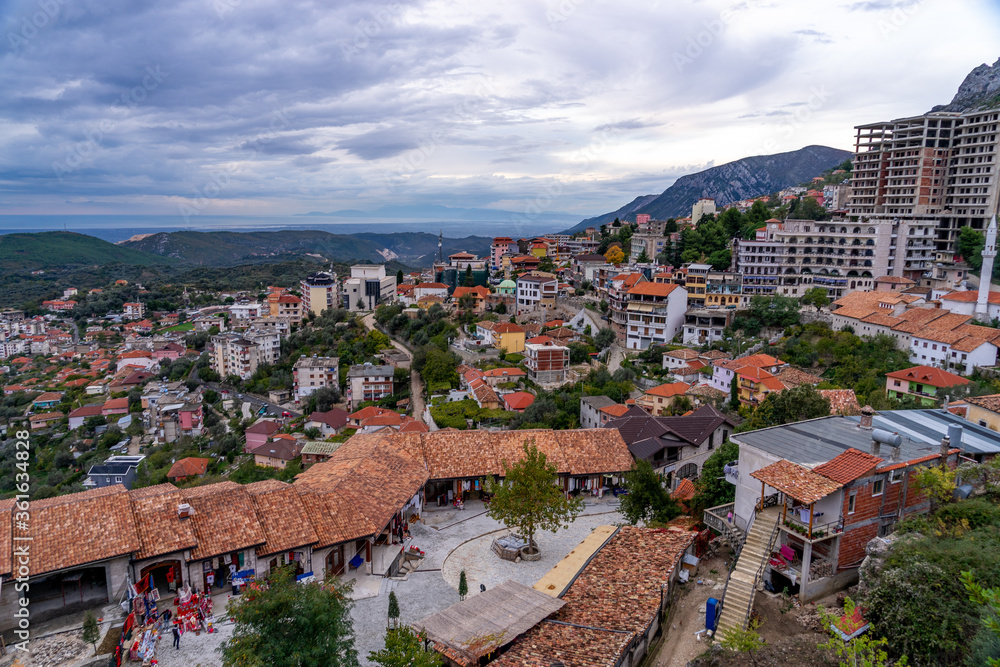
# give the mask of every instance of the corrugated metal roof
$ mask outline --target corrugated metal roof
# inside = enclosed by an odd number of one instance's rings
[[[902,436],[937,446],[948,431],[948,427],[953,424],[960,426],[963,430],[962,444],[951,442],[953,448],[960,448],[974,454],[991,454],[1000,453],[1000,434],[985,427],[980,426],[951,413],[938,409],[926,409],[924,410],[899,410],[878,412],[874,419],[874,427],[898,433]],[[850,417],[851,421],[858,422],[859,417]]]

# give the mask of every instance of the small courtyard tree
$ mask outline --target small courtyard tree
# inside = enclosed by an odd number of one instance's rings
[[[398,627],[400,612],[398,601],[394,591],[391,591],[389,595],[388,608],[388,627],[394,629]]]
[[[415,633],[413,629],[405,626],[387,631],[385,642],[385,649],[371,652],[368,657],[370,661],[382,667],[440,667],[443,663],[437,652],[424,650],[424,637]]]
[[[767,644],[757,631],[760,624],[760,620],[754,619],[749,622],[747,629],[735,627],[724,630],[721,642],[722,647],[738,653],[746,654],[753,665],[757,665],[757,653]]]
[[[82,638],[84,642],[94,645],[95,656],[97,652],[96,644],[100,639],[100,630],[95,615],[91,610],[85,613],[82,630]]]
[[[465,600],[465,599],[468,594],[468,589],[467,576],[464,568],[460,573],[458,588],[458,592],[461,600]]]
[[[653,469],[651,464],[644,459],[638,459],[625,477],[625,484],[629,492],[620,498],[621,502],[620,511],[627,521],[633,525],[643,522],[665,523],[681,514],[680,508],[664,487],[662,481]]]
[[[528,543],[526,553],[535,554],[539,551],[533,537],[538,530],[547,530],[555,533],[558,529],[567,527],[583,509],[583,501],[579,498],[567,498],[560,487],[556,485],[557,477],[557,466],[548,462],[545,454],[539,450],[533,441],[528,440],[523,444],[524,458],[512,465],[504,464],[505,484],[490,481],[495,493],[488,511],[490,517],[503,523],[526,539]]]

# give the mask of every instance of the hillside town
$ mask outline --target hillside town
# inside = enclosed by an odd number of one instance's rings
[[[888,555],[934,524],[953,550],[996,524],[1000,444],[1000,290],[991,284],[997,253],[997,112],[944,112],[857,127],[856,157],[802,185],[720,207],[708,196],[692,201],[690,217],[657,220],[644,213],[574,233],[494,238],[487,255],[440,252],[429,267],[393,270],[386,263],[320,264],[291,283],[239,290],[116,281],[95,289],[71,289],[30,309],[0,311],[0,353],[3,376],[0,587],[20,580],[17,541],[31,541],[31,623],[54,628],[97,608],[112,651],[140,664],[178,664],[157,638],[164,610],[179,617],[187,650],[209,652],[232,627],[225,606],[284,569],[297,581],[347,584],[358,652],[381,648],[389,603],[444,665],[685,665],[724,636],[754,634],[764,618],[770,644],[781,644],[785,610],[822,630],[815,602],[845,606],[845,592],[863,601],[854,622],[900,635],[889,651],[920,664],[965,664],[965,640],[978,636],[977,613],[927,639],[880,603],[901,592],[879,573],[906,571]],[[548,487],[574,510],[536,538],[501,513],[516,468],[541,453]],[[17,441],[31,441],[31,522],[16,520],[21,492]],[[948,597],[966,596],[958,571],[974,570],[981,560],[934,566]],[[5,642],[16,644],[18,596],[0,595]],[[961,141],[936,143],[950,131]]]

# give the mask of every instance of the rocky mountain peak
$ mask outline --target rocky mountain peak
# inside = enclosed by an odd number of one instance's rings
[[[982,64],[971,71],[963,81],[950,104],[936,106],[930,111],[962,112],[971,110],[1000,107],[1000,58],[992,66]]]

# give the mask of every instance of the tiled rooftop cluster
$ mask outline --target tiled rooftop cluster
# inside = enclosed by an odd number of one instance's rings
[[[631,642],[646,631],[659,611],[666,588],[682,555],[694,540],[694,533],[675,529],[652,529],[624,526],[596,553],[562,597],[566,605],[549,620],[538,624],[515,642],[512,647],[493,664],[503,667],[547,667],[559,661],[567,665],[586,667],[614,667]]]

